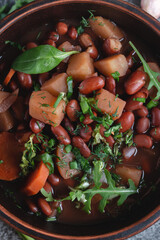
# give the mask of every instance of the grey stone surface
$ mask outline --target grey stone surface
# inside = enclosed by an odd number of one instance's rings
[[[140,233],[132,237],[127,239],[128,240],[160,240],[160,221],[159,221],[147,229]],[[0,240],[21,240],[21,239],[16,232],[16,231],[6,224],[0,220]],[[136,5],[140,5],[140,0],[126,0],[124,1],[130,2]],[[6,2],[8,0],[0,0],[0,6],[2,2]],[[12,0],[10,0],[11,3]]]

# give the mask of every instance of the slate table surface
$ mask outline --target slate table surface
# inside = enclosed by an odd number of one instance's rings
[[[160,221],[159,221],[147,229],[140,233],[132,237],[127,239],[128,240],[160,240]],[[0,240],[21,240],[15,231],[9,226],[0,220]],[[124,0],[126,1],[134,4],[140,6],[140,0]],[[0,0],[0,5],[6,4],[7,2],[12,3],[15,1],[13,0]]]

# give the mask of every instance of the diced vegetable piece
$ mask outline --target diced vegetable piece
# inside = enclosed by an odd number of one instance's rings
[[[116,174],[120,175],[120,178],[121,176],[123,182],[126,183],[128,182],[128,179],[131,179],[134,183],[137,188],[138,186],[141,178],[142,172],[142,171],[138,169],[130,167],[124,166],[116,166]]]
[[[20,95],[12,106],[12,109],[14,113],[15,118],[19,120],[19,121],[23,121],[25,112],[23,111],[25,110],[24,105],[24,98],[21,96]]]
[[[112,115],[114,120],[120,118],[121,115],[126,104],[126,102],[119,98],[115,96],[115,95],[104,89],[102,89],[98,91],[96,96],[97,106],[102,112],[103,113],[109,113],[107,114]]]
[[[125,56],[121,54],[116,55],[112,56],[111,56],[98,61],[94,63],[95,68],[101,73],[106,76],[112,76],[110,75],[116,72],[119,72],[119,77],[125,76],[128,69],[128,64]]]
[[[75,46],[70,43],[69,41],[66,41],[64,42],[60,45],[58,47],[59,50],[67,52],[72,51],[81,51],[81,47],[79,45]]]
[[[13,133],[5,132],[1,133],[0,134],[0,161],[1,159],[0,168],[0,180],[4,180],[11,181],[19,177],[20,167],[19,169],[20,160],[21,162],[22,152],[23,150],[21,145],[18,142],[15,137]]]
[[[61,100],[56,108],[53,107],[53,106],[57,99],[57,97],[53,96],[49,93],[46,91],[36,91],[38,92],[33,92],[30,98],[29,105],[29,113],[32,117],[45,123],[54,126],[54,127],[59,125],[63,119],[66,105],[64,100]]]
[[[25,195],[30,196],[37,194],[44,185],[49,175],[49,170],[45,164],[44,164],[42,160],[37,166],[35,170],[29,175],[25,186],[22,190],[22,191]]]
[[[84,80],[84,79],[89,77],[95,72],[94,70],[93,61],[90,56],[89,53],[85,52],[84,52],[73,55],[71,58],[70,58],[67,70],[67,74],[70,76],[72,76],[74,80],[79,82],[80,81]]]
[[[75,169],[70,169],[70,161],[71,163],[74,159],[74,156],[72,152],[66,153],[66,152],[63,146],[61,145],[57,147],[57,149],[56,153],[58,158],[57,159],[57,166],[60,174],[64,179],[68,179],[75,175],[79,174],[79,171]]]
[[[52,77],[52,78],[44,83],[41,88],[42,91],[46,91],[50,93],[54,96],[58,96],[60,92],[65,92],[66,94],[67,90],[67,79],[68,75],[65,73],[61,73],[57,75]]]
[[[99,16],[95,16],[97,17],[91,18],[90,17],[89,22],[92,29],[94,33],[100,37],[100,38],[105,39],[111,37],[117,38],[120,39],[124,38],[123,32],[112,22],[109,20]]]
[[[15,72],[15,70],[11,68],[4,81],[4,85],[8,85],[8,84],[11,80],[11,79],[13,76]]]
[[[7,111],[0,113],[0,131],[8,131],[14,127],[14,119],[11,113],[10,114],[10,110],[7,110]]]

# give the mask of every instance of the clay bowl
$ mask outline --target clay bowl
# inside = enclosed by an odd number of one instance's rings
[[[14,50],[4,44],[4,40],[19,41],[22,45],[29,41],[33,41],[41,30],[48,27],[45,23],[49,23],[53,26],[58,20],[63,18],[70,19],[70,15],[74,19],[80,20],[82,16],[87,16],[87,10],[89,9],[96,10],[96,14],[110,19],[117,23],[121,28],[130,33],[137,38],[141,40],[141,44],[145,42],[152,51],[157,59],[160,57],[159,47],[160,37],[160,26],[159,22],[138,8],[130,4],[120,0],[97,1],[89,0],[81,0],[77,1],[67,0],[56,1],[48,0],[40,0],[32,3],[10,15],[0,22],[0,53],[11,62],[15,56]],[[38,239],[47,239],[45,240],[57,239],[123,239],[138,233],[157,221],[160,217],[160,199],[158,189],[160,182],[156,177],[153,184],[157,184],[156,190],[147,195],[142,201],[141,205],[122,218],[114,221],[108,225],[104,222],[100,224],[84,226],[80,225],[71,225],[56,223],[44,222],[40,219],[38,217],[29,215],[15,205],[12,199],[7,197],[4,193],[5,183],[0,181],[0,217],[7,223],[16,229]]]

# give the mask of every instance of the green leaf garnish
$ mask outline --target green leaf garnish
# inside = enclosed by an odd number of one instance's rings
[[[119,78],[120,74],[118,71],[115,71],[115,72],[111,74],[114,79],[118,81],[116,82],[119,82]]]
[[[52,194],[52,192],[49,192],[49,193],[44,190],[46,189],[42,188],[40,191],[45,198],[45,199],[47,202],[51,202],[54,201]]]
[[[30,49],[24,52],[15,59],[12,65],[12,68],[17,71],[23,72],[29,74],[39,74],[47,72],[51,70],[57,66],[62,60],[71,55],[74,54],[78,53],[78,51],[74,51],[66,52],[61,51],[54,47],[50,45],[40,45],[40,46]]]
[[[160,73],[155,72],[151,70],[151,69],[140,53],[131,41],[129,41],[129,43],[140,59],[143,65],[144,70],[148,75],[150,79],[150,81],[147,89],[149,90],[154,86],[155,86],[157,90],[157,94],[155,98],[153,99],[156,100],[160,98],[160,83],[157,78],[160,74]]]
[[[67,98],[70,99],[73,93],[73,80],[72,76],[68,76],[70,77],[67,77],[67,88],[68,86]]]

